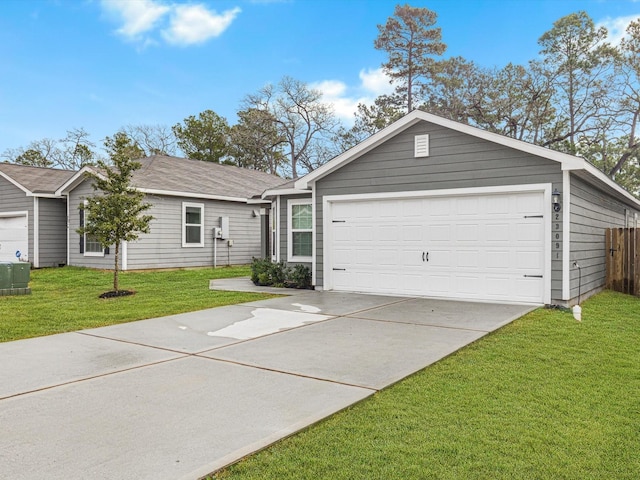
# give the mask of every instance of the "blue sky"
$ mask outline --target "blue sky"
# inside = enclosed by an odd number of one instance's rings
[[[69,129],[83,127],[97,144],[126,124],[175,124],[208,108],[236,123],[235,115],[244,96],[287,75],[320,88],[347,125],[358,102],[369,101],[390,88],[378,69],[385,56],[373,48],[378,24],[384,24],[398,2],[383,0],[3,0],[0,4],[0,151],[27,145],[30,141],[45,138],[62,138]],[[598,23],[609,27],[615,40],[629,20],[640,17],[640,0],[415,0],[408,3],[436,11],[447,49],[445,57],[458,55],[487,67],[526,62],[538,54],[537,40],[560,17],[583,9]]]

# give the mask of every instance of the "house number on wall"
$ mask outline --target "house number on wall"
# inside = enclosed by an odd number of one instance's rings
[[[554,219],[553,228],[553,241],[554,259],[559,260],[561,259],[562,241],[561,224],[560,213],[553,213],[553,221]]]

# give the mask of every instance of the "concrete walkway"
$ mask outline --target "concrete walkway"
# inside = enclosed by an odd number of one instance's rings
[[[433,363],[529,311],[532,307],[292,290],[290,296],[83,331],[0,344],[0,477],[14,480],[38,478],[54,479],[197,479],[324,418]],[[255,289],[245,278],[214,282],[213,288]]]

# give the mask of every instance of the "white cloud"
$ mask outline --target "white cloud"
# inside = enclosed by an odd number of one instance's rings
[[[137,42],[142,48],[159,43],[153,36],[158,30],[166,43],[183,46],[202,43],[211,38],[221,35],[231,24],[241,10],[237,7],[219,14],[202,4],[188,4],[166,3],[156,0],[100,0],[103,11],[121,25],[116,32],[127,40]]]
[[[362,86],[366,91],[370,92],[376,96],[393,93],[394,88],[390,81],[390,79],[381,68],[372,70],[370,69],[360,71],[359,76],[362,82]]]
[[[613,18],[607,17],[597,23],[596,27],[600,27],[604,26],[608,31],[608,42],[614,45],[618,45],[622,39],[626,36],[626,29],[631,21],[638,20],[640,17],[640,12],[639,14],[620,17]]]
[[[310,84],[311,88],[318,90],[323,94],[322,101],[332,104],[336,115],[348,125],[352,124],[354,120],[354,116],[359,103],[371,105],[377,96],[391,93],[394,87],[389,83],[389,79],[381,69],[362,69],[359,74],[360,84],[353,86],[349,86],[344,82],[336,80],[326,80]]]
[[[160,19],[170,11],[170,7],[161,4],[152,0],[140,0],[136,1],[124,0],[102,0],[102,6],[108,13],[118,18],[123,24],[116,32],[130,40],[136,40],[140,39],[142,34],[153,29]]]
[[[204,42],[210,38],[219,36],[230,26],[232,22],[241,11],[241,9],[237,7],[219,14],[214,11],[210,11],[203,5],[178,5],[173,8],[171,23],[168,29],[162,31],[162,35],[168,43],[179,45],[187,45],[196,44]]]

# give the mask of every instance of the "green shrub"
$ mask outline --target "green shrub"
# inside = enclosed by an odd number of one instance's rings
[[[271,266],[271,261],[267,259],[257,258],[254,257],[252,260],[251,269],[251,280],[254,284],[259,285],[269,285],[270,279],[269,273]]]
[[[288,267],[283,261],[275,263],[267,259],[253,258],[251,266],[251,279],[254,284],[264,286],[287,287],[294,288],[307,289],[311,288],[311,272],[309,268],[303,265],[297,264],[292,267]]]
[[[289,276],[289,282],[293,288],[303,289],[307,289],[311,288],[312,281],[312,277],[311,270],[307,267],[300,264],[296,264],[291,270]]]

